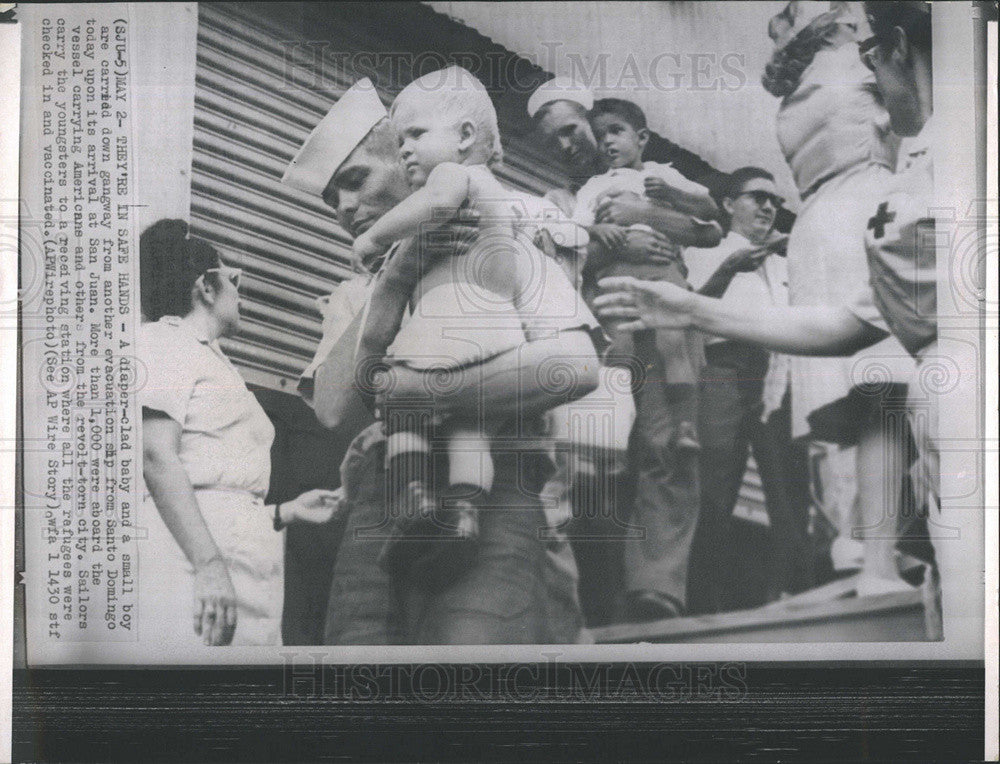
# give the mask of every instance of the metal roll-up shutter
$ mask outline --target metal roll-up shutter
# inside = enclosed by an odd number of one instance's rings
[[[349,274],[350,239],[321,200],[280,184],[282,173],[304,139],[332,105],[360,75],[327,67],[314,78],[302,63],[287,67],[288,44],[304,39],[300,32],[262,13],[261,4],[199,4],[191,210],[192,231],[216,244],[225,262],[244,269],[241,335],[223,340],[223,349],[250,382],[280,390],[294,391],[297,378],[312,357],[321,335],[321,318],[315,302]],[[517,138],[505,141],[505,163],[498,176],[513,187],[539,194],[559,184],[558,176],[543,166]],[[329,50],[351,50],[359,44],[355,31],[337,24]],[[395,89],[380,93],[387,105],[403,83],[379,82]]]
[[[341,93],[326,98],[307,89],[287,87],[279,38],[214,4],[199,5],[191,216],[193,231],[213,242],[226,262],[244,269],[242,296],[243,329],[239,337],[223,340],[223,349],[250,381],[277,389],[294,390],[295,380],[310,360],[319,341],[321,319],[314,301],[349,274],[350,240],[321,201],[280,184],[281,175],[303,139]]]

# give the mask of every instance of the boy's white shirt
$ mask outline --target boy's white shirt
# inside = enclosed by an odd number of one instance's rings
[[[580,226],[588,227],[595,224],[595,212],[601,197],[611,192],[627,191],[645,196],[645,178],[650,177],[657,177],[676,189],[693,194],[709,194],[704,186],[688,179],[668,163],[644,162],[642,171],[632,168],[613,168],[602,174],[589,179],[576,194],[576,204],[572,218]]]

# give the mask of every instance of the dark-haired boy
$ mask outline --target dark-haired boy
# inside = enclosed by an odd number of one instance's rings
[[[623,334],[606,324],[613,343],[608,356],[609,363],[626,365],[633,369],[636,418],[630,444],[629,465],[634,475],[635,496],[630,523],[645,530],[643,539],[625,543],[626,619],[639,621],[684,613],[688,554],[697,518],[698,492],[697,385],[703,358],[702,337],[687,330],[663,330]],[[602,205],[616,194],[632,192],[688,216],[696,225],[715,230],[716,241],[722,232],[714,219],[718,210],[707,189],[685,177],[668,164],[641,161],[649,135],[645,117],[638,105],[619,99],[604,99],[595,102],[588,116],[598,149],[610,169],[589,179],[578,191],[573,220],[591,232],[584,289],[602,277],[627,275],[650,280],[663,280],[686,286],[680,243],[668,237],[660,257],[635,259],[627,246],[628,230],[650,227],[639,222],[626,226],[604,221]],[[677,480],[684,473],[691,479]]]
[[[626,238],[628,229],[650,228],[640,223],[625,226],[597,221],[597,209],[609,195],[622,192],[644,194],[664,205],[689,215],[700,224],[719,227],[714,221],[716,206],[707,189],[683,176],[669,164],[642,161],[642,155],[649,138],[645,115],[633,102],[609,98],[596,101],[589,117],[598,148],[610,169],[593,177],[582,186],[577,194],[573,220],[588,229],[595,244],[588,253],[587,276],[589,281],[612,275],[629,275],[652,280],[665,280],[684,285],[686,277],[678,243],[671,241],[661,260],[637,262],[627,256]],[[654,347],[652,331],[635,337],[635,349],[644,368],[651,369],[662,363],[663,377],[668,384],[696,385],[702,360],[701,339],[687,332],[659,332]],[[691,418],[682,418],[676,437],[678,450],[698,452],[699,448],[693,411]]]

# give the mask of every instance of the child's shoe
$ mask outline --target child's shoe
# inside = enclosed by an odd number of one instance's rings
[[[701,452],[701,447],[697,435],[696,429],[692,423],[686,421],[679,424],[674,437],[674,446],[677,451],[681,453],[697,454]]]

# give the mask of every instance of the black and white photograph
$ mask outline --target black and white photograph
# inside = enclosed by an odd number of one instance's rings
[[[749,2],[271,2],[15,4],[20,50],[19,190],[0,220],[15,246],[16,304],[1,327],[17,337],[17,465],[10,525],[15,667],[280,667],[294,679],[333,665],[713,662],[715,689],[743,686],[747,662],[957,662],[979,668],[996,647],[996,200],[995,63],[987,70],[984,26],[996,3],[761,1]]]

